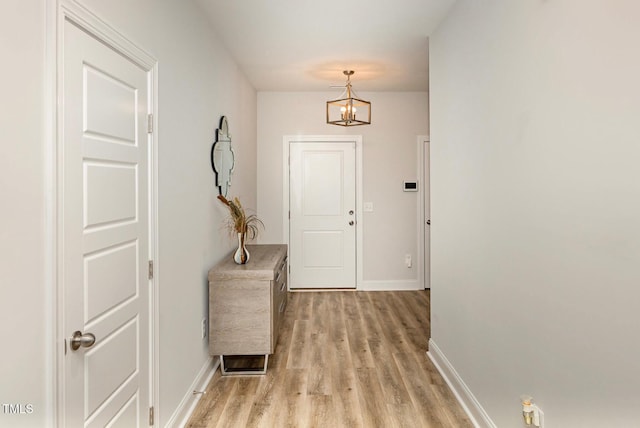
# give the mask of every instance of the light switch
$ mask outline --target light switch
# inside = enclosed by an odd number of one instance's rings
[[[363,207],[364,212],[372,212],[374,211],[373,204],[372,202],[364,202]]]

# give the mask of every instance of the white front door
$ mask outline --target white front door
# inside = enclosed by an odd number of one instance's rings
[[[148,426],[150,395],[149,281],[148,277],[149,245],[149,137],[147,130],[150,73],[65,19],[63,30],[62,79],[62,127],[59,170],[61,179],[60,196],[59,252],[62,295],[62,321],[65,344],[63,363],[61,417],[63,427]]]
[[[291,142],[290,147],[290,175],[289,179],[290,215],[290,288],[356,288],[356,175],[355,168],[356,162],[354,142]]]

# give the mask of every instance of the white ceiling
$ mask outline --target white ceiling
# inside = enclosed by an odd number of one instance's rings
[[[352,69],[357,73],[351,78],[356,91],[428,91],[428,38],[456,0],[194,0],[203,7],[221,39],[247,77],[258,91],[328,91],[331,85],[345,85],[344,69]]]

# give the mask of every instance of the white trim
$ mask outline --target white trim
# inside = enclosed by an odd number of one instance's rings
[[[195,394],[196,391],[204,391],[213,377],[220,364],[219,358],[209,357],[201,369],[173,414],[164,426],[171,427],[181,427],[185,426],[195,409],[203,394]],[[158,414],[156,409],[156,415]]]
[[[153,262],[153,278],[149,281],[150,291],[149,326],[150,330],[150,360],[151,368],[150,383],[150,400],[155,412],[159,415],[160,398],[160,315],[159,311],[160,305],[160,289],[161,267],[159,261],[159,224],[158,217],[159,209],[158,205],[159,197],[158,185],[159,181],[159,163],[158,156],[159,152],[158,143],[159,130],[158,110],[159,78],[158,63],[156,62],[150,71],[150,79],[148,91],[151,95],[151,104],[149,108],[153,115],[153,128],[150,137],[149,154],[149,202],[148,206],[149,214],[149,257]]]
[[[60,383],[58,366],[62,363],[59,360],[61,345],[57,340],[61,329],[58,318],[59,292],[57,277],[58,273],[57,244],[57,196],[57,132],[57,46],[57,14],[58,8],[56,2],[49,1],[45,3],[46,23],[45,67],[44,86],[45,94],[44,107],[44,137],[45,142],[44,167],[45,216],[44,233],[44,276],[46,311],[44,320],[49,320],[49,328],[45,330],[46,397],[45,419],[50,426],[58,426],[58,411],[59,401],[58,392]]]
[[[426,271],[425,248],[426,244],[425,239],[425,223],[427,219],[427,213],[425,213],[425,203],[426,185],[424,181],[425,161],[425,145],[429,143],[429,136],[423,135],[417,136],[418,170],[418,181],[420,182],[418,204],[417,211],[418,209],[418,252],[418,279],[423,286],[423,288],[431,289],[430,276]]]
[[[91,33],[94,37],[98,39],[147,71],[151,71],[157,62],[155,58],[140,48],[120,33],[112,26],[76,0],[60,0],[60,12],[58,24],[62,24],[66,19]],[[61,28],[58,29],[60,34]]]
[[[417,247],[417,277],[419,282],[423,284],[422,288],[426,288],[425,279],[425,268],[424,249],[425,245],[424,232],[425,234],[424,218],[425,184],[423,179],[424,175],[424,151],[423,136],[417,136],[417,179],[419,184],[419,188],[417,212],[417,236],[418,240]]]
[[[363,291],[401,291],[420,290],[424,289],[423,283],[419,280],[367,280],[362,282],[359,289]]]
[[[362,213],[363,187],[363,172],[362,139],[362,135],[285,135],[283,138],[283,164],[282,211],[282,218],[283,242],[289,244],[289,167],[290,143],[295,142],[334,142],[355,143],[356,147],[356,260],[356,289],[360,289],[363,281],[363,217]]]
[[[64,354],[64,342],[65,334],[63,322],[64,309],[62,271],[60,264],[63,260],[59,257],[62,247],[62,218],[59,214],[61,192],[59,188],[61,182],[59,167],[62,153],[60,149],[63,139],[63,115],[61,114],[62,98],[64,39],[64,21],[71,22],[139,66],[148,73],[148,78],[150,105],[147,106],[156,119],[158,111],[158,64],[156,59],[122,35],[112,26],[75,0],[59,0],[55,8],[48,12],[52,27],[49,32],[56,37],[46,46],[50,50],[47,56],[48,74],[51,78],[51,102],[47,108],[47,112],[53,123],[45,125],[52,139],[47,155],[48,168],[47,175],[52,188],[48,189],[47,215],[52,217],[46,228],[51,227],[47,237],[53,254],[46,262],[52,264],[47,269],[53,282],[52,323],[54,330],[54,340],[52,360],[52,368],[55,372],[52,388],[54,396],[52,400],[54,424],[58,426],[65,426],[64,401],[64,359],[59,357]],[[154,279],[149,282],[149,397],[149,406],[153,406],[158,413],[159,382],[158,361],[159,346],[158,333],[159,320],[158,307],[158,221],[158,166],[157,149],[158,133],[156,128],[150,137],[149,158],[149,257],[156,262]]]
[[[452,365],[433,340],[429,339],[429,350],[427,354],[440,373],[468,416],[476,428],[496,428],[496,426]]]

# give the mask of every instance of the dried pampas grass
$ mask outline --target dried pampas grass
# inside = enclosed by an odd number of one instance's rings
[[[217,198],[230,209],[230,215],[227,219],[226,225],[230,234],[239,233],[244,234],[250,240],[251,240],[257,237],[261,228],[263,229],[264,225],[260,219],[254,214],[247,215],[238,198],[236,197],[230,200],[221,195],[220,194]]]

